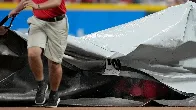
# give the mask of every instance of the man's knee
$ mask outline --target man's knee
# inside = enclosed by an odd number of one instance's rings
[[[57,68],[61,67],[61,64],[59,63],[57,63],[53,61],[49,60],[49,64],[51,68]]]
[[[33,58],[31,57],[36,57],[41,56],[42,50],[40,47],[31,47],[29,48],[28,49],[28,57]]]

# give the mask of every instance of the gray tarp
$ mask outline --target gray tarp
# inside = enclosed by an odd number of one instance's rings
[[[196,42],[195,44],[196,38],[196,29],[195,25],[196,21],[196,4],[193,2],[187,2],[186,4],[182,4],[177,6],[170,7],[166,9],[137,20],[111,28],[102,31],[96,32],[82,37],[78,37],[68,36],[68,47],[65,53],[64,58],[64,64],[70,64],[85,71],[92,70],[99,72],[103,74],[105,70],[105,63],[106,59],[119,59],[122,67],[131,67],[142,71],[152,76],[156,79],[174,89],[180,92],[192,93],[196,93],[196,77],[195,73],[196,65]],[[105,72],[106,75],[117,75],[129,77],[134,77],[147,78],[142,75],[138,73],[134,73],[129,71],[128,69],[124,70],[120,70],[120,73],[112,67],[108,67],[115,70],[109,70],[109,72]],[[26,35],[19,32],[16,32],[20,35],[27,39],[28,39]],[[111,71],[117,71],[113,74],[111,74]],[[111,65],[106,65],[107,67]]]

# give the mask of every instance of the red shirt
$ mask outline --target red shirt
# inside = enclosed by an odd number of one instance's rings
[[[48,18],[52,18],[66,13],[65,0],[62,0],[61,5],[57,7],[49,9],[37,10],[34,9],[33,12],[34,16],[36,16],[38,18],[43,18],[41,19]],[[49,0],[33,0],[33,2],[36,2],[34,3],[39,4],[47,1]]]

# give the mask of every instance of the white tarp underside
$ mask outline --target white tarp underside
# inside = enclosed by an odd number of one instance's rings
[[[166,9],[137,20],[111,28],[101,31],[97,32],[81,37],[76,37],[68,36],[68,48],[72,46],[71,50],[76,52],[80,58],[68,55],[65,54],[64,60],[78,67],[84,68],[89,66],[93,66],[102,65],[103,61],[107,58],[119,58],[123,66],[131,67],[143,71],[152,76],[163,83],[179,91],[189,93],[196,93],[196,73],[195,75],[196,67],[196,26],[196,3],[192,2],[187,2],[186,4],[182,4],[177,6],[170,7]],[[87,59],[80,57],[84,55],[92,58]],[[96,55],[102,57],[92,59]],[[88,62],[90,62],[88,66]]]

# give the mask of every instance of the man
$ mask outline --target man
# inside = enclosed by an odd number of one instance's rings
[[[58,89],[61,81],[62,75],[62,69],[61,64],[64,52],[66,48],[67,44],[68,28],[67,17],[65,16],[66,12],[65,1],[63,0],[21,0],[21,1],[16,8],[9,13],[9,17],[12,17],[16,15],[22,10],[27,7],[32,7],[33,11],[33,16],[29,18],[28,19],[27,21],[29,25],[28,44],[28,59],[30,67],[38,84],[37,91],[35,98],[35,103],[38,104],[44,104],[46,99],[45,94],[48,88],[48,86],[44,79],[43,70],[43,66],[41,58],[42,52],[48,59],[48,63],[50,79],[50,88],[51,90],[49,96],[48,102],[45,107],[57,107],[60,100],[58,92]]]
[[[167,0],[167,3],[168,7],[177,5],[185,3],[187,0]]]
[[[184,0],[187,1],[191,1],[196,3],[196,0]]]

